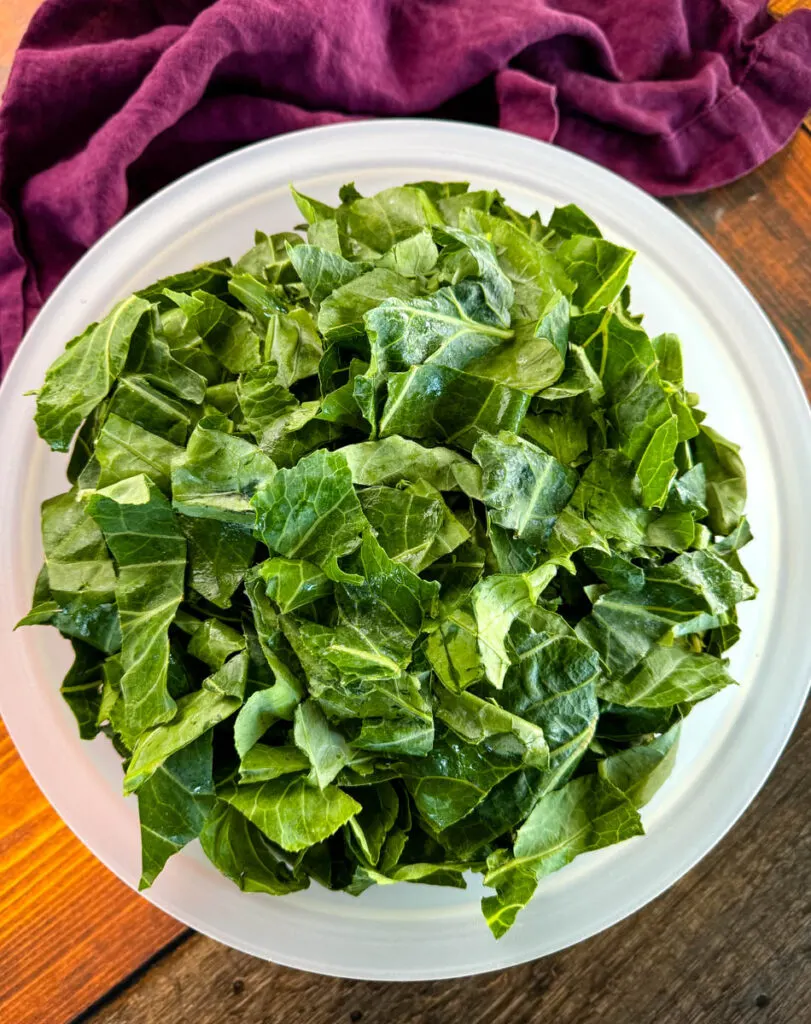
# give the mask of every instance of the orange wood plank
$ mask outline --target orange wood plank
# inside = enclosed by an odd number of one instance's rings
[[[0,724],[0,974],[0,1020],[15,1024],[65,1024],[184,930],[182,926],[126,887],[86,850],[55,814],[25,769],[4,727]]]
[[[8,77],[15,50],[34,12],[40,4],[41,0],[0,0],[0,93],[1,95]]]

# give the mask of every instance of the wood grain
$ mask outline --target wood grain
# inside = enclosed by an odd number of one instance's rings
[[[2,95],[10,70],[14,53],[25,30],[35,10],[40,4],[41,0],[0,0],[0,95]]]
[[[33,782],[0,723],[0,777],[3,786],[0,801],[0,1021],[6,1024],[60,1024],[74,1017],[184,930],[182,926],[150,905],[106,870],[62,823]]]
[[[154,966],[145,976],[87,1019],[96,1024],[164,1024],[168,1020],[209,1024],[333,1024],[337,1022],[432,1024],[458,1020],[470,1024],[520,1024],[543,1021],[574,1024],[801,1024],[811,1002],[811,715],[809,709],[775,775],[729,837],[667,894],[615,928],[560,954],[518,968],[478,978],[405,985],[357,982],[317,977],[268,964],[196,935]]]
[[[811,135],[802,129],[788,147],[760,168],[728,186],[704,194],[673,199],[668,204],[704,236],[748,286],[773,322],[790,350],[807,392],[811,393]],[[741,339],[743,352],[746,339]]]

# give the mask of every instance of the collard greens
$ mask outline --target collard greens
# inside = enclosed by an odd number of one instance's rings
[[[170,856],[197,837],[212,863],[244,890],[281,895],[318,883],[356,895],[375,884],[414,882],[463,887],[469,870],[484,875],[484,917],[497,938],[509,928],[544,876],[584,853],[642,833],[639,811],[666,778],[676,757],[681,722],[694,705],[732,682],[723,655],[738,636],[736,605],[756,595],[738,552],[751,536],[743,513],[747,486],[738,447],[711,428],[684,383],[679,342],[671,333],[650,338],[630,303],[627,277],[634,253],[605,239],[587,215],[571,206],[556,210],[548,223],[510,209],[496,192],[469,192],[466,184],[421,182],[364,197],[347,185],[334,207],[292,191],[307,229],[265,236],[234,264],[228,259],[162,280],[123,301],[66,346],[37,395],[36,427],[54,450],[71,452],[68,491],[42,505],[43,564],[26,624],[51,624],[72,641],[76,659],[61,688],[85,740],[105,732],[124,760],[124,790],[137,796],[142,829],[143,887],[151,884]]]

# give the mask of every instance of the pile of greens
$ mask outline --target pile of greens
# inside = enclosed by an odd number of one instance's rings
[[[469,191],[467,184],[422,182],[363,197],[349,184],[335,208],[292,191],[307,233],[262,234],[236,264],[226,259],[162,280],[126,299],[67,345],[37,393],[37,430],[55,451],[69,451],[70,490],[42,505],[45,562],[25,624],[51,624],[72,641],[76,658],[61,688],[86,740],[104,731],[124,759],[124,792],[137,794],[142,831],[143,887],[150,886],[170,856],[197,837],[211,862],[244,890],[283,894],[318,883],[357,895],[375,883],[418,882],[463,887],[467,870],[484,873],[484,916],[496,937],[506,932],[543,877],[581,854],[643,832],[638,811],[671,771],[682,720],[694,705],[732,682],[722,655],[737,640],[736,605],[756,594],[737,552],[751,536],[744,516],[745,474],[737,447],[709,427],[684,383],[679,342],[671,333],[650,338],[631,311],[626,279],[634,253],[610,242],[574,205],[556,209],[547,223],[509,208],[496,191]]]

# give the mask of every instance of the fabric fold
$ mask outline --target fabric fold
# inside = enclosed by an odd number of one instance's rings
[[[353,118],[383,116],[445,116],[491,124],[561,145],[609,167],[656,195],[694,192],[726,183],[756,167],[786,143],[811,107],[811,11],[799,11],[775,23],[760,0],[519,0],[500,5],[487,0],[265,0],[164,0],[158,5],[135,0],[47,0],[34,16],[16,57],[0,113],[0,358],[4,367],[38,308],[75,261],[129,209],[184,172],[240,146],[292,130]]]

